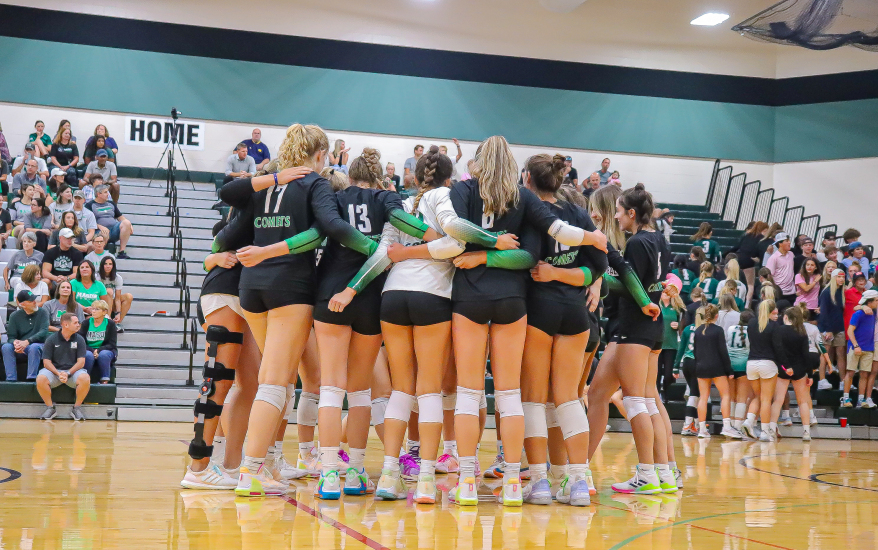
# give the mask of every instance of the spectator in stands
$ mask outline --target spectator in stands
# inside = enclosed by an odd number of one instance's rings
[[[37,389],[47,407],[40,419],[51,420],[57,415],[50,390],[64,383],[76,391],[76,400],[71,412],[71,417],[78,422],[86,419],[80,407],[90,389],[90,377],[85,369],[86,342],[79,333],[80,323],[74,314],[66,313],[61,317],[61,330],[50,335],[46,340],[43,352],[43,366],[37,377]]]
[[[72,290],[72,284],[68,281],[64,281],[58,285],[53,299],[46,302],[43,308],[49,315],[49,332],[58,332],[61,328],[61,318],[64,313],[69,313],[74,314],[81,323],[85,321],[85,316],[83,308],[75,299],[75,294]]]
[[[615,185],[619,187],[623,186],[620,180],[620,173],[617,171],[613,171],[607,183],[609,185]]]
[[[403,200],[411,196],[414,196],[418,194],[414,173],[410,174],[406,174],[403,179],[404,185],[402,189],[397,191],[403,199]]]
[[[35,265],[28,265],[24,270],[20,279],[13,289],[13,300],[17,297],[22,290],[29,290],[36,298],[36,303],[38,307],[42,307],[48,300],[50,296],[48,285],[42,279],[39,266]],[[16,299],[15,306],[19,305]]]
[[[854,228],[848,228],[843,235],[843,239],[846,244],[840,248],[844,255],[844,257],[848,257],[852,251],[851,245],[855,242],[860,242],[861,235],[860,231]],[[864,248],[865,256],[870,263],[872,260],[872,255],[870,250]]]
[[[340,171],[343,173],[347,174],[348,166],[347,167],[350,148],[346,148],[344,140],[337,139],[334,144],[333,150],[329,152],[329,158],[328,160],[330,167]]]
[[[30,381],[37,378],[42,357],[43,344],[48,336],[48,328],[49,324],[48,313],[38,307],[36,303],[36,298],[29,290],[23,290],[15,297],[21,308],[12,313],[7,324],[7,342],[0,346],[0,354],[2,354],[7,381],[17,381],[17,356],[26,356],[28,365],[26,379]]]
[[[254,159],[247,154],[247,146],[243,143],[239,143],[236,148],[236,152],[231,155],[227,158],[226,164],[224,184],[238,178],[250,177],[256,173],[256,165]]]
[[[73,195],[73,208],[72,210],[77,217],[79,226],[85,230],[87,237],[87,241],[91,242],[97,229],[96,218],[91,210],[85,208],[86,200],[85,193],[81,190],[76,190]]]
[[[462,152],[459,141],[455,138],[453,138],[453,142],[456,146],[457,150],[456,156],[452,159],[452,181],[459,181],[460,179],[459,173],[457,167],[457,165],[462,157]],[[447,156],[451,158],[448,154],[448,147],[442,144],[439,148],[440,153]]]
[[[845,321],[846,309],[845,283],[846,279],[844,271],[840,269],[834,269],[829,276],[827,285],[820,294],[819,302],[818,329],[823,335],[823,339],[831,359],[833,355],[840,375],[844,379],[846,367],[846,337],[845,333],[846,327]],[[830,383],[821,381],[818,386],[818,390],[831,389]]]
[[[53,141],[52,147],[50,153],[50,162],[65,173],[65,181],[72,186],[76,186],[78,182],[76,171],[76,167],[79,160],[79,151],[74,139],[72,139],[70,129],[61,128]]]
[[[583,192],[586,198],[590,198],[593,192],[600,188],[600,177],[597,172],[593,172],[588,178],[587,183]]]
[[[75,278],[70,280],[77,302],[83,306],[86,316],[92,315],[92,303],[96,300],[110,301],[106,288],[97,276],[94,264],[87,260],[80,261]]]
[[[25,144],[23,154],[14,158],[11,174],[14,176],[23,171],[26,167],[28,161],[32,159],[36,160],[38,169],[37,172],[41,177],[45,179],[49,177],[49,173],[48,168],[44,159],[37,155],[36,146],[32,141]]]
[[[414,175],[417,162],[423,154],[424,150],[424,146],[420,144],[416,144],[414,148],[414,156],[407,159],[404,164],[404,176],[408,176],[410,173],[413,177]]]
[[[878,307],[878,291],[866,290],[856,304],[867,308],[855,311],[847,324],[846,334],[848,339],[847,369],[845,373],[843,394],[841,407],[850,408],[853,404],[849,396],[854,374],[860,371],[858,407],[874,408],[875,406],[871,401],[871,392],[872,388],[869,381],[874,385],[874,380],[872,376],[873,364],[873,357],[875,350],[875,311]],[[869,401],[866,400],[866,393],[869,389]]]
[[[687,263],[686,268],[694,273],[700,273],[702,264],[708,261],[703,250],[700,246],[693,246],[690,250],[689,259]]]
[[[85,199],[86,203],[93,201],[96,195],[95,191],[96,187],[104,184],[102,174],[96,173],[87,178],[86,179],[86,183],[80,187]]]
[[[790,237],[785,233],[778,233],[775,238],[774,245],[777,249],[768,260],[766,266],[770,271],[775,284],[779,287],[782,293],[782,298],[793,304],[796,298],[795,287],[794,255],[791,252],[791,246]]]
[[[393,162],[388,162],[386,166],[385,173],[384,181],[388,188],[392,188],[398,192],[401,187],[401,179],[399,175],[395,173],[395,166]]]
[[[578,177],[578,173],[577,169],[572,166],[573,160],[571,156],[566,156],[564,163],[565,167],[564,172],[564,176],[570,179],[573,185],[578,189],[580,189],[580,185]]]
[[[14,228],[13,235],[17,238],[26,232],[31,232],[35,234],[37,238],[36,249],[44,253],[48,247],[48,242],[53,230],[51,210],[45,204],[45,199],[40,198],[31,200],[30,212],[24,215],[21,219],[14,222]]]
[[[810,318],[816,319],[819,311],[819,295],[821,288],[821,275],[817,264],[816,259],[809,257],[801,264],[799,272],[795,275],[796,296],[797,294],[795,305],[804,304],[809,313]]]
[[[39,169],[39,165],[36,158],[32,158],[27,161],[26,167],[13,177],[12,184],[9,191],[20,196],[20,190],[25,184],[36,185],[46,190],[46,180],[40,174]],[[55,170],[63,176],[63,172],[56,168]]]
[[[30,265],[42,266],[43,253],[35,249],[37,237],[31,232],[26,232],[21,239],[22,249],[17,251],[8,261],[4,269],[3,274],[5,282],[5,290],[7,291],[15,287],[19,281],[25,268]]]
[[[803,264],[806,259],[812,259],[817,263],[817,256],[814,250],[814,240],[804,234],[797,239],[799,246],[799,250],[794,257],[794,268],[797,274],[799,273]]]
[[[86,151],[91,146],[94,151],[101,148],[106,148],[111,158],[114,162],[118,152],[118,146],[114,138],[111,137],[105,125],[101,124],[98,124],[95,129],[94,134],[86,141]],[[104,138],[104,145],[98,145],[98,138]]]
[[[72,246],[74,238],[73,231],[68,228],[63,228],[59,234],[59,246],[52,247],[43,255],[42,274],[43,279],[51,282],[53,287],[61,282],[72,279],[76,276],[77,270],[84,257],[82,253]]]
[[[10,175],[10,168],[8,162],[0,158],[0,191],[4,195],[8,193],[9,187],[12,181],[12,177]]]
[[[117,272],[116,262],[112,255],[107,255],[101,261],[98,268],[100,276],[100,280],[106,288],[112,306],[112,314],[119,333],[123,333],[124,331],[122,324],[133,302],[133,294],[124,292],[123,281],[122,277]]]
[[[108,160],[107,150],[103,149],[97,150],[97,158],[89,163],[86,169],[85,176],[79,183],[79,187],[81,188],[90,183],[91,176],[99,174],[103,180],[104,184],[109,186],[113,202],[118,203],[119,201],[120,187],[117,178],[117,170],[116,165]]]
[[[669,212],[663,212],[660,217],[656,221],[656,227],[658,231],[662,233],[666,241],[670,244],[673,233],[674,233],[673,224],[675,217],[673,212],[667,211]]]
[[[49,248],[60,245],[60,232],[65,228],[70,229],[73,233],[73,242],[72,246],[84,254],[88,254],[93,245],[88,242],[86,232],[79,226],[78,221],[74,212],[69,211],[63,213],[60,222],[60,227],[52,233],[49,242]],[[99,233],[98,237],[103,237]]]
[[[783,230],[782,226],[776,222],[768,227],[764,233],[764,239],[760,241],[758,249],[760,253],[760,260],[759,265],[764,267],[766,264],[769,257],[774,253],[775,249],[774,244],[773,246],[775,236]]]
[[[107,154],[109,162],[116,164],[116,158],[112,150],[106,146],[106,139],[102,136],[94,136],[90,138],[83,154],[83,162],[87,165],[97,159],[99,151],[104,150]]]
[[[117,328],[115,322],[109,318],[109,306],[105,300],[96,300],[91,305],[92,315],[87,322],[82,323],[79,333],[85,340],[88,348],[85,357],[85,370],[91,374],[96,363],[100,374],[100,384],[108,384],[111,377],[111,367],[117,356]]]
[[[101,185],[95,189],[95,200],[89,202],[86,206],[94,215],[99,228],[109,243],[120,242],[117,256],[120,260],[129,258],[126,252],[127,243],[133,232],[133,227],[130,221],[125,218],[115,203],[109,201],[109,191],[107,186]]]
[[[11,162],[12,160],[11,154],[5,136],[3,135],[2,126],[0,126],[0,159],[5,160],[3,161]]]
[[[839,261],[838,255],[839,249],[834,245],[828,245],[820,252],[816,254],[818,265],[823,269],[828,262],[832,262],[838,265]]]
[[[25,215],[30,212],[30,206],[35,197],[42,197],[42,187],[25,184],[21,189],[21,197],[14,197],[9,208],[13,222],[22,220]]]
[[[65,212],[69,212],[73,210],[73,191],[67,184],[62,184],[58,189],[54,197],[47,198],[47,204],[50,208],[53,218],[53,223],[56,227],[60,225],[62,216]]]
[[[610,164],[610,158],[606,158],[602,160],[600,171],[596,172],[600,175],[600,182],[601,186],[607,185],[610,178],[612,174],[609,170]]]
[[[50,136],[45,133],[45,125],[43,121],[37,120],[34,127],[36,131],[29,135],[28,141],[34,143],[36,150],[36,155],[41,158],[46,159],[50,156],[50,152],[52,144],[52,140]]]
[[[66,119],[62,119],[59,124],[58,133],[59,133],[64,129],[71,131],[71,141],[75,143],[77,140],[76,136],[72,134],[72,130],[70,121]]]
[[[106,241],[102,234],[98,234],[93,240],[93,250],[86,254],[85,259],[91,262],[96,266],[99,265],[103,258],[108,257],[115,259],[114,255],[105,249]]]
[[[2,197],[2,202],[0,202],[0,248],[6,248],[6,240],[11,235],[12,229],[12,214],[6,207],[5,197]]]
[[[746,280],[747,288],[747,294],[745,297],[745,303],[749,305],[753,295],[755,280],[756,266],[761,260],[761,256],[758,249],[759,243],[763,238],[763,233],[768,229],[768,224],[762,221],[757,221],[751,225],[735,246],[729,251],[737,255],[738,263]]]
[[[682,287],[679,294],[684,303],[688,305],[690,302],[690,294],[692,290],[696,285],[697,275],[686,267],[687,263],[687,258],[685,254],[679,254],[674,257],[674,266],[672,273],[678,277],[681,281]]]
[[[243,142],[247,147],[247,154],[253,158],[256,165],[256,170],[262,170],[271,159],[270,152],[266,144],[261,141],[261,130],[257,128],[251,132],[251,139],[244,140]]]
[[[848,255],[841,262],[848,268],[854,263],[858,263],[862,272],[868,275],[869,271],[869,261],[865,255],[865,249],[863,245],[860,241],[854,241],[848,244]]]
[[[823,266],[821,270],[822,277],[821,278],[821,289],[825,288],[829,285],[832,274],[837,268],[838,270],[838,265],[835,261],[829,260]]]

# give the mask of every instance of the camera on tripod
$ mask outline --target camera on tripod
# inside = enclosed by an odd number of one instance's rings
[[[174,121],[176,121],[177,120],[179,116],[183,114],[182,111],[178,111],[175,107],[172,107],[171,112],[171,116]]]

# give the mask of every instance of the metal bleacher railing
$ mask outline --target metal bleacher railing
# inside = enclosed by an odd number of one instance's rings
[[[825,233],[829,231],[837,232],[836,224],[820,225],[820,215],[805,216],[804,206],[789,207],[789,197],[774,198],[774,189],[762,189],[760,181],[747,182],[746,172],[734,175],[732,166],[720,167],[720,159],[716,159],[705,205],[710,212],[720,215],[724,220],[733,222],[735,229],[742,231],[753,221],[764,221],[770,224],[776,222],[783,226],[785,232],[792,236],[803,234],[809,236],[817,243],[821,243]]]
[[[196,337],[190,334],[191,304],[191,289],[188,285],[188,269],[186,259],[183,253],[183,235],[180,225],[180,212],[178,204],[178,194],[173,167],[168,169],[166,192],[169,201],[167,215],[171,217],[171,226],[169,235],[173,240],[172,261],[175,261],[175,279],[174,286],[180,289],[177,316],[183,318],[183,340],[181,344],[181,349],[189,349],[190,345],[195,346]],[[194,352],[190,349],[190,355]],[[192,380],[190,371],[190,382]]]

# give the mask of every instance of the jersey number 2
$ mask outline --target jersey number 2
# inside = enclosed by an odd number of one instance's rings
[[[367,204],[355,205],[351,204],[348,206],[349,220],[350,224],[355,227],[360,231],[364,233],[368,233],[372,231],[371,222],[368,216]],[[357,218],[359,218],[359,223],[357,222]]]

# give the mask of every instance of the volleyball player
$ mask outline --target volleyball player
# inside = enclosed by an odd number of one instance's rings
[[[809,339],[804,325],[802,311],[800,307],[790,307],[784,311],[784,324],[777,327],[778,337],[784,350],[783,368],[779,372],[771,412],[771,418],[775,427],[790,384],[794,387],[803,428],[803,441],[811,441],[809,418],[810,420],[811,400],[809,388],[811,384],[810,375],[816,367],[810,360],[809,353]]]
[[[755,420],[758,411],[761,422],[761,433],[759,437],[760,441],[776,441],[776,429],[771,428],[771,403],[774,396],[778,373],[778,363],[783,361],[784,353],[782,343],[776,332],[778,312],[774,300],[766,299],[758,305],[758,316],[750,321],[747,332],[750,340],[750,350],[747,365],[747,377],[750,382],[754,395],[748,408],[747,418],[742,425],[742,433],[755,440]],[[771,289],[764,286],[763,290]]]
[[[483,391],[485,357],[490,333],[491,363],[495,384],[495,402],[501,418],[500,430],[505,450],[504,474],[500,500],[505,506],[522,506],[520,473],[524,428],[520,389],[520,372],[526,328],[526,271],[535,265],[539,233],[550,233],[559,243],[569,245],[593,245],[606,249],[606,238],[598,232],[587,232],[560,221],[532,192],[518,187],[518,168],[504,137],[492,136],[477,148],[474,179],[459,182],[452,187],[451,199],[458,216],[489,230],[519,234],[523,229],[533,234],[534,239],[526,244],[522,234],[522,250],[488,251],[481,245],[469,243],[465,254],[456,257],[452,296],[453,310],[452,326],[454,353],[458,383],[455,429],[460,455],[460,481],[454,495],[455,503],[474,506],[478,503],[474,473],[479,432],[478,425],[479,407]]]
[[[525,503],[550,504],[553,498],[546,465],[546,450],[548,435],[546,404],[549,398],[550,377],[555,415],[564,438],[569,463],[566,477],[557,493],[557,501],[577,506],[590,505],[589,488],[585,478],[588,472],[588,422],[578,391],[583,371],[582,359],[585,354],[591,328],[586,302],[586,288],[592,284],[594,275],[604,273],[608,266],[605,254],[591,247],[569,247],[561,244],[548,235],[543,235],[539,252],[539,262],[531,271],[531,280],[528,285],[526,338],[522,366],[522,396],[525,425],[525,448],[530,466],[531,482],[523,489]],[[525,187],[535,193],[563,221],[592,231],[594,227],[585,210],[570,202],[557,200],[556,194],[563,180],[564,156],[542,154],[527,159],[524,179]]]
[[[677,491],[673,473],[667,463],[656,465],[654,455],[654,438],[653,421],[648,417],[660,415],[653,399],[646,400],[649,354],[653,347],[660,350],[663,328],[658,304],[669,263],[669,252],[665,239],[651,227],[652,198],[641,183],[622,193],[617,202],[617,211],[615,215],[621,230],[633,233],[625,246],[624,258],[630,267],[630,272],[647,291],[641,296],[626,293],[619,296],[616,317],[608,331],[615,346],[608,346],[589,389],[589,424],[596,432],[590,441],[590,456],[594,453],[605,429],[608,411],[607,404],[612,393],[621,385],[624,396],[623,401],[634,434],[639,460],[634,476],[628,482],[613,484],[613,490],[624,493],[651,494],[662,492],[664,484],[668,491]]]
[[[675,361],[676,368],[681,371],[689,389],[689,396],[686,404],[684,421],[681,433],[682,436],[697,436],[698,428],[694,420],[698,418],[697,407],[700,395],[697,377],[695,371],[694,346],[694,331],[703,324],[704,305],[695,310],[692,316],[693,322],[683,328]]]
[[[750,384],[743,379],[746,375],[746,364],[749,356],[750,342],[748,335],[748,324],[754,317],[754,313],[748,309],[740,314],[738,324],[727,327],[726,340],[732,369],[735,374],[735,392],[732,396],[733,402],[733,407],[731,411],[733,426],[740,431],[747,414],[747,406],[753,395]]]
[[[277,173],[231,181],[220,190],[220,198],[226,203],[243,210],[254,227],[254,245],[240,249],[237,254],[244,267],[241,277],[239,293],[244,316],[263,354],[259,375],[259,388],[250,414],[247,445],[236,492],[239,496],[261,496],[286,492],[288,486],[270,478],[263,469],[268,448],[274,440],[279,419],[283,414],[292,373],[300,361],[311,329],[314,299],[313,276],[315,267],[313,254],[289,254],[300,243],[296,236],[308,231],[313,240],[323,240],[318,232],[309,229],[314,223],[331,238],[365,254],[373,251],[375,244],[341,218],[329,182],[313,172],[323,166],[328,149],[328,138],[319,126],[295,124],[288,128],[277,159]]]
[[[708,261],[706,261],[701,263],[699,276],[697,286],[703,290],[704,295],[708,302],[712,301],[717,296],[719,288],[719,281],[714,278],[715,269],[714,264]]]
[[[707,426],[706,417],[711,385],[715,385],[720,394],[723,425],[722,435],[735,439],[741,439],[741,434],[731,425],[731,397],[729,387],[729,380],[734,379],[734,373],[732,369],[726,342],[726,334],[722,327],[715,324],[719,309],[712,303],[704,308],[704,323],[694,331],[693,351],[696,363],[695,367],[698,380],[700,397],[698,402],[699,438],[711,438]]]

